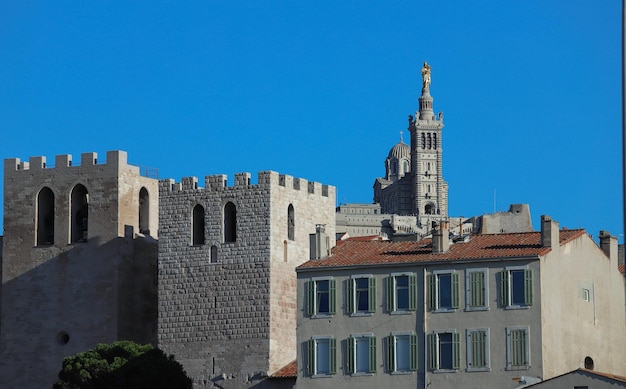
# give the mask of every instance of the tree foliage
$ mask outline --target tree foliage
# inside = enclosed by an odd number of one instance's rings
[[[192,381],[186,374],[181,364],[174,360],[173,356],[167,355],[161,350],[149,345],[139,345],[131,341],[119,341],[109,344],[99,344],[93,349],[65,358],[63,362],[63,367],[59,374],[59,380],[52,388],[57,389],[88,389],[133,388],[140,389],[144,388],[157,389],[192,389]]]

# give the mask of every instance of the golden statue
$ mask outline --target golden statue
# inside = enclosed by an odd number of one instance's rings
[[[423,66],[421,71],[423,80],[423,90],[428,90],[431,83],[431,69],[430,65],[426,62],[424,62]]]

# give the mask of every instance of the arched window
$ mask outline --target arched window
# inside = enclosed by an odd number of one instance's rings
[[[433,133],[433,148],[436,149],[437,149],[437,134],[435,133]]]
[[[589,370],[593,370],[594,368],[594,362],[592,358],[588,356],[584,358],[584,368]]]
[[[292,204],[291,203],[288,207],[288,239],[293,241],[294,239],[295,241],[295,215],[294,208]]]
[[[147,189],[144,187],[142,187],[139,193],[139,232],[143,234],[150,235],[149,224],[149,195]]]
[[[204,207],[198,204],[193,208],[192,223],[192,245],[201,245],[205,243],[205,228],[204,211]]]
[[[236,206],[231,202],[227,202],[224,208],[224,242],[228,243],[229,242],[236,242],[236,234],[237,230],[236,221]]]
[[[431,150],[432,144],[431,134],[429,132],[427,135],[427,148]]]
[[[405,174],[409,173],[409,163],[406,161],[404,161],[403,164],[403,173]]]
[[[396,161],[392,161],[391,164],[391,171],[393,175],[397,174],[397,163]]]
[[[425,207],[425,214],[434,214],[434,205],[432,203],[428,203]]]
[[[82,184],[78,184],[72,189],[71,196],[71,207],[70,211],[71,219],[71,239],[70,243],[86,242],[88,238],[88,206],[89,198],[87,190]]]
[[[423,132],[421,135],[421,145],[422,149],[425,149],[426,148],[426,144],[425,135]]]
[[[50,245],[54,243],[54,220],[55,216],[54,207],[54,194],[50,188],[44,187],[39,192],[37,196],[36,223],[37,228],[36,235],[36,242],[37,246],[46,245]]]

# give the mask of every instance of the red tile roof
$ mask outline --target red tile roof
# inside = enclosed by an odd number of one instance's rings
[[[528,232],[526,233],[512,233],[472,235],[468,242],[460,242],[452,244],[447,252],[438,254],[432,253],[432,239],[426,239],[416,242],[366,241],[348,239],[334,247],[330,256],[320,260],[311,260],[298,267],[298,269],[368,265],[463,260],[470,260],[494,258],[536,257],[547,254],[551,248],[541,247],[541,232]],[[561,230],[559,240],[561,245],[587,233],[583,229],[575,230]]]
[[[298,361],[294,360],[274,373],[270,375],[270,378],[296,378],[297,376],[297,362]]]

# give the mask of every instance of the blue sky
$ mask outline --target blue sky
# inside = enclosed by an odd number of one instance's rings
[[[620,25],[621,2],[520,0],[436,1],[110,1],[36,1],[0,2],[0,157],[5,158],[45,155],[52,162],[56,154],[72,154],[77,161],[82,152],[96,151],[103,158],[107,150],[126,149],[131,163],[159,168],[159,178],[228,174],[231,182],[234,173],[271,170],[337,186],[337,203],[371,202],[374,178],[384,175],[384,159],[403,131],[407,141],[407,115],[415,113],[421,86],[420,64],[431,63],[434,110],[445,112],[443,173],[449,185],[449,214],[469,216],[495,211],[502,211],[511,203],[529,203],[535,229],[539,227],[539,215],[548,214],[568,228],[585,227],[595,238],[601,228],[622,235]]]

